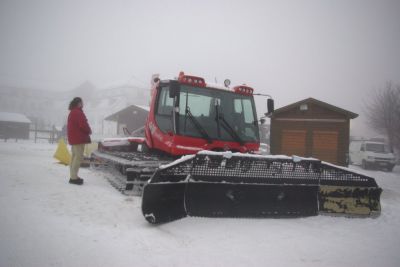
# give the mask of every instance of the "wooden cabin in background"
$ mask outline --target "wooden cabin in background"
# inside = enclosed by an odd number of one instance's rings
[[[271,123],[270,144],[271,154],[276,155],[282,154],[291,156],[295,155],[307,157],[312,157],[335,164],[343,166],[348,166],[350,130],[350,120],[358,117],[358,114],[349,111],[313,98],[308,98],[303,100],[275,110],[271,117]]]

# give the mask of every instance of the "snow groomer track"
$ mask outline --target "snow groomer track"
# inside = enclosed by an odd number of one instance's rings
[[[140,196],[142,193],[143,187],[158,168],[163,164],[170,163],[174,159],[163,155],[152,154],[141,152],[104,151],[96,151],[92,153],[92,166],[96,169],[98,169],[106,173],[106,176],[111,185],[126,195],[136,195]]]

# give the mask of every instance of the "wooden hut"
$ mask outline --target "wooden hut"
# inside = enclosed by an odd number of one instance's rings
[[[31,122],[25,115],[17,113],[4,112],[0,112],[0,138],[5,140],[10,139],[29,139],[29,131]]]
[[[312,98],[308,98],[303,100],[278,109],[271,115],[271,133],[270,138],[271,154],[275,154],[294,155],[317,158],[337,165],[348,166],[348,156],[350,133],[350,119],[358,118],[358,114],[349,111],[327,103]]]

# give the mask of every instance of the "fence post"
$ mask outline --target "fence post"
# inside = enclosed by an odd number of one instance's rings
[[[55,135],[55,131],[56,129],[54,125],[52,127],[52,131],[50,135],[50,143],[53,144],[54,143]]]
[[[37,122],[35,122],[35,138],[34,136],[35,140],[35,144],[36,143],[37,137]]]

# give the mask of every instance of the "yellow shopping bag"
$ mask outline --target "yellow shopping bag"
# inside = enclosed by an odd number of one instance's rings
[[[58,145],[55,153],[53,157],[57,159],[60,163],[68,166],[71,160],[71,155],[63,138],[60,139],[59,140]]]

